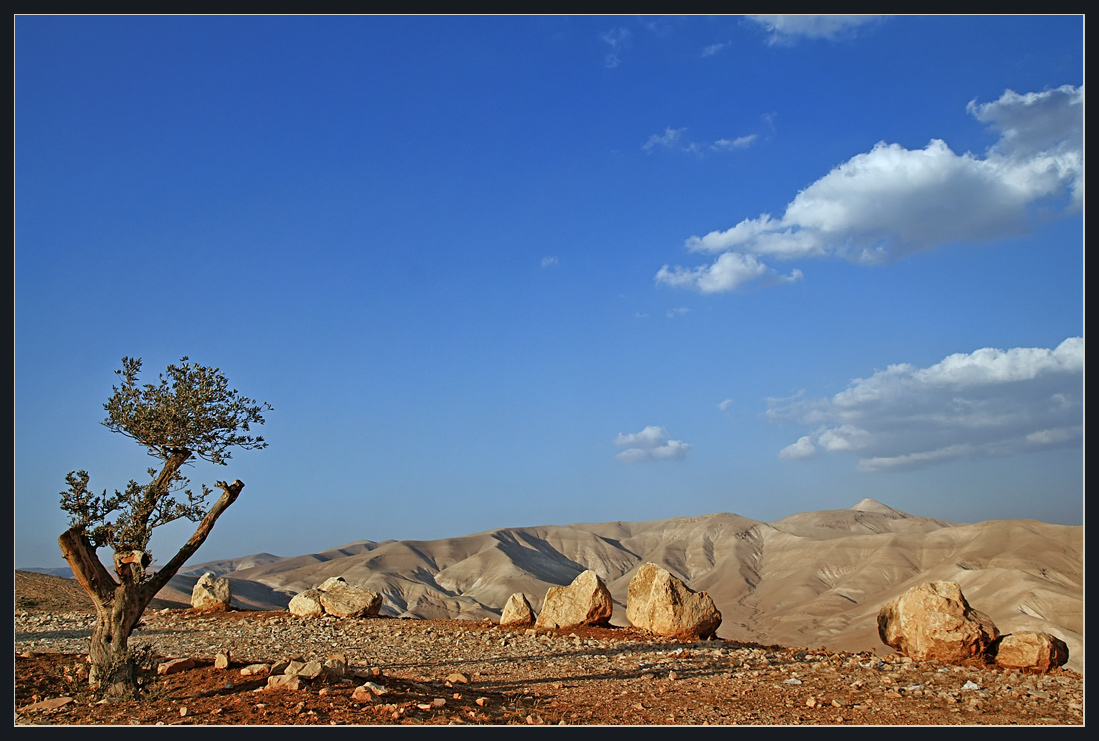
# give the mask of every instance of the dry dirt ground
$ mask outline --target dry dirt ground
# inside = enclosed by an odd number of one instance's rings
[[[838,654],[817,648],[767,646],[729,641],[679,642],[624,628],[599,628],[553,633],[503,629],[489,622],[378,619],[300,619],[283,612],[235,612],[202,616],[188,609],[150,608],[130,644],[150,647],[150,669],[165,658],[192,657],[196,667],[172,675],[146,674],[141,700],[99,704],[87,688],[84,656],[91,625],[89,607],[75,583],[17,573],[15,629],[15,723],[71,725],[362,725],[385,724],[679,725],[730,724],[775,725],[1083,725],[1083,676],[1063,669],[1041,677],[980,666],[963,667],[914,662],[885,653]],[[298,656],[322,661],[334,653],[344,654],[354,674],[343,679],[315,680],[298,690],[268,689],[266,675],[242,675],[244,666]],[[214,669],[213,658],[221,650],[231,652],[228,669]],[[369,681],[375,691],[353,693]]]

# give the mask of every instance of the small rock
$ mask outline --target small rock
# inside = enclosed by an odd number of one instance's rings
[[[187,658],[175,659],[163,663],[158,666],[157,671],[158,675],[168,675],[178,673],[193,668],[195,665],[194,660]]]

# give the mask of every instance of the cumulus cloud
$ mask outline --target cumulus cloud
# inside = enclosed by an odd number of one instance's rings
[[[944,141],[933,138],[924,149],[910,150],[896,144],[879,143],[869,152],[854,156],[797,194],[780,219],[767,214],[742,220],[730,229],[687,238],[685,246],[691,252],[721,254],[712,265],[692,268],[661,268],[655,281],[707,293],[733,290],[743,284],[772,274],[764,261],[831,257],[872,266],[952,242],[976,243],[1027,234],[1037,205],[1056,215],[1079,212],[1083,195],[1083,88],[1065,87],[1024,96],[1008,90],[996,102],[968,105],[970,114],[1000,134],[1000,140],[982,156],[954,153]]]
[[[638,433],[626,434],[619,433],[614,442],[616,446],[624,449],[615,457],[623,462],[633,463],[662,460],[675,460],[685,458],[691,446],[683,441],[670,439],[667,430],[661,426],[648,426]]]
[[[880,21],[884,17],[879,15],[750,15],[746,17],[761,26],[770,33],[768,44],[790,44],[801,38],[817,38],[831,40],[837,40],[852,37],[857,28]]]
[[[1055,348],[984,349],[952,355],[924,369],[907,364],[895,364],[864,379],[855,379],[846,389],[827,399],[769,399],[768,417],[774,420],[791,419],[815,429],[778,453],[781,458],[795,461],[821,452],[855,454],[861,472],[917,468],[962,457],[993,457],[1083,444],[1083,339],[1070,337]]]
[[[558,264],[558,258],[555,256],[548,256],[542,258],[541,263],[541,267],[545,268],[554,266]]]
[[[798,460],[808,458],[814,456],[817,452],[810,436],[803,436],[794,443],[779,451],[779,457],[783,459],[794,460]]]
[[[718,257],[713,264],[690,269],[679,267],[671,268],[667,265],[663,266],[656,276],[656,281],[676,287],[688,287],[704,294],[731,291],[746,283],[764,279],[770,282],[789,282],[801,279],[802,273],[797,269],[784,276],[762,263],[754,255],[735,252],[726,252]]]

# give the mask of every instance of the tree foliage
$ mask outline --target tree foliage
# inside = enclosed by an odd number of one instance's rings
[[[178,365],[169,365],[156,383],[139,384],[142,360],[123,357],[121,369],[115,372],[122,380],[104,406],[107,415],[103,425],[136,441],[161,463],[161,469],[148,468],[150,482],[142,484],[130,479],[124,492],[95,494],[90,488],[87,471],[71,471],[66,478],[69,489],[61,493],[61,508],[70,515],[70,526],[85,533],[95,548],[106,546],[116,551],[146,551],[153,529],[182,518],[197,522],[203,518],[210,490],[204,483],[197,494],[191,490],[189,480],[178,470],[194,456],[222,466],[231,458],[231,448],[260,449],[267,447],[263,437],[249,434],[252,426],[264,424],[263,413],[272,409],[267,403],[258,403],[231,388],[219,369],[193,364],[184,356]]]

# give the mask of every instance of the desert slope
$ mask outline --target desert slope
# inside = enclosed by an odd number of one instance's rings
[[[875,625],[881,605],[914,585],[931,580],[958,581],[971,604],[991,616],[1001,631],[1044,630],[1064,639],[1071,649],[1070,667],[1083,668],[1083,528],[1020,520],[959,524],[907,514],[868,499],[849,509],[799,513],[768,524],[728,513],[645,522],[621,522],[498,529],[461,537],[427,541],[361,541],[316,554],[280,559],[269,554],[191,566],[170,584],[175,600],[207,569],[228,577],[241,607],[284,608],[291,596],[337,575],[383,594],[385,613],[426,618],[495,618],[512,592],[524,592],[538,610],[549,587],[568,583],[583,570],[592,569],[605,580],[616,601],[614,623],[624,624],[627,586],[639,565],[650,561],[663,566],[696,590],[709,592],[724,617],[719,633],[724,638],[792,646],[825,646],[838,650],[883,649]]]

